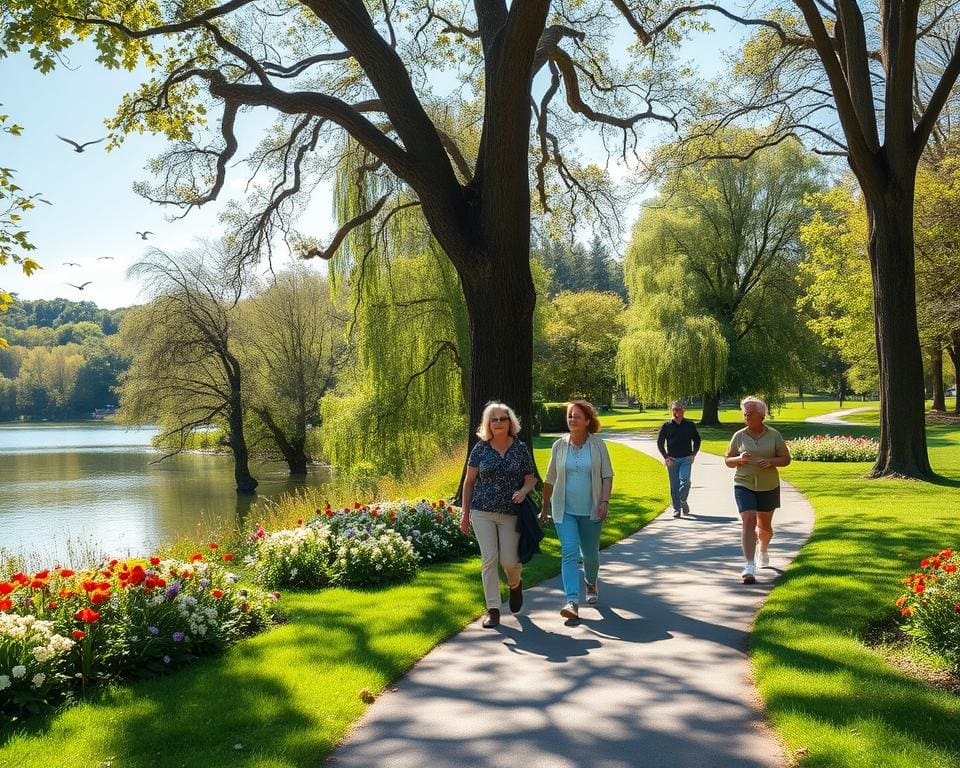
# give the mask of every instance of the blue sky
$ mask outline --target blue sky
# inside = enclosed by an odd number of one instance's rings
[[[79,45],[71,49],[69,62],[46,77],[33,70],[28,59],[21,55],[0,59],[0,82],[4,82],[0,109],[25,129],[20,138],[0,133],[0,162],[17,170],[16,180],[27,193],[39,192],[52,203],[28,212],[25,224],[37,249],[33,256],[44,268],[28,279],[10,265],[0,272],[0,288],[16,293],[23,299],[63,297],[95,301],[101,307],[113,308],[143,302],[136,283],[125,279],[125,271],[151,245],[173,252],[192,246],[199,237],[216,238],[223,232],[217,217],[219,200],[172,223],[166,215],[178,213],[149,202],[133,192],[132,183],[147,178],[146,161],[165,147],[165,138],[148,135],[130,135],[119,148],[107,153],[102,143],[87,148],[82,154],[57,138],[58,134],[82,142],[105,136],[104,119],[112,115],[123,94],[139,85],[138,73],[107,71],[97,64],[89,47]],[[715,70],[720,60],[715,45],[729,43],[736,38],[729,26],[715,19],[720,35],[686,48],[702,69]],[[311,234],[327,241],[334,230],[329,189],[321,188],[310,207]],[[225,192],[238,191],[245,180],[241,169],[232,170]],[[155,234],[145,243],[135,231],[150,230]],[[91,281],[82,292],[68,285]],[[80,267],[64,266],[63,262],[78,262]]]

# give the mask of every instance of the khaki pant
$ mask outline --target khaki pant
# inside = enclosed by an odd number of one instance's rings
[[[508,586],[513,588],[520,582],[522,566],[518,559],[519,534],[517,530],[517,519],[515,515],[477,510],[471,510],[471,523],[481,551],[481,574],[484,593],[487,608],[499,608],[502,602],[500,595],[498,561],[506,574]]]

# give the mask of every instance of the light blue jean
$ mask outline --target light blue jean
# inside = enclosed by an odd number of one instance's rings
[[[596,584],[599,567],[599,544],[602,525],[601,521],[592,521],[589,516],[582,516],[565,514],[562,522],[555,525],[561,546],[561,575],[565,596],[568,601],[578,602],[580,589],[578,566],[578,561],[582,553],[584,567],[584,575],[588,584]]]
[[[689,494],[691,485],[691,473],[693,461],[693,455],[674,459],[671,464],[667,467],[669,476],[671,499],[674,511],[680,511]]]

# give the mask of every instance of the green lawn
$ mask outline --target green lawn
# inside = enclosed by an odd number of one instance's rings
[[[285,593],[281,604],[289,617],[288,623],[238,645],[220,657],[205,659],[173,675],[136,684],[120,686],[58,715],[32,722],[25,732],[11,733],[8,725],[0,726],[0,765],[4,768],[179,768],[183,766],[255,766],[259,768],[302,768],[319,765],[365,708],[359,697],[363,688],[377,694],[439,642],[452,635],[483,611],[478,559],[428,568],[409,584],[381,590],[336,589]],[[637,529],[662,511],[667,479],[659,463],[622,445],[609,446],[617,471],[616,489],[602,540],[604,547]],[[529,585],[559,572],[559,547],[551,527],[540,555],[525,569],[524,581]],[[538,463],[545,468],[551,441],[542,438],[536,442]]]
[[[918,566],[919,559],[949,546],[960,550],[960,427],[928,427],[931,463],[944,479],[942,484],[862,479],[870,465],[795,462],[784,470],[784,477],[809,497],[816,514],[815,531],[758,615],[751,640],[755,676],[770,719],[783,740],[804,766],[907,768],[927,765],[960,766],[960,697],[933,690],[895,670],[860,641],[869,622],[897,615],[893,604],[901,590],[901,579]],[[792,404],[772,420],[787,438],[822,433],[878,436],[878,426],[826,426],[783,418],[806,410]],[[650,427],[669,416],[618,411],[603,418],[607,430],[630,431]],[[702,429],[705,450],[722,455],[732,432],[740,426],[738,412],[722,413],[723,427]]]

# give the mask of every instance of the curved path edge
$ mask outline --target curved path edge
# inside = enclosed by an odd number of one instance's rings
[[[639,531],[601,552],[600,604],[581,608],[581,623],[569,627],[557,613],[563,600],[557,577],[526,591],[523,612],[512,617],[505,605],[499,630],[483,630],[478,620],[430,652],[369,708],[327,763],[336,768],[406,768],[462,766],[575,768],[582,765],[609,768],[676,766],[728,768],[784,766],[790,762],[765,719],[751,677],[747,648],[753,617],[784,568],[793,559],[813,527],[813,509],[797,490],[784,483],[781,508],[775,515],[776,536],[771,547],[772,568],[760,570],[757,585],[740,585],[739,523],[734,504],[730,472],[719,457],[701,453],[694,467],[690,516],[675,520],[667,511]],[[659,458],[652,438],[619,434],[606,438]]]
[[[867,406],[835,411],[817,416],[806,417],[805,421],[811,423],[851,426],[862,426],[852,422],[845,421],[844,417],[852,414],[877,410],[876,406]]]

